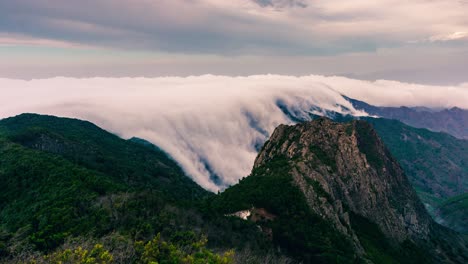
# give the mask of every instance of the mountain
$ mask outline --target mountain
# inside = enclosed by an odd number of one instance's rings
[[[155,251],[163,251],[183,257],[212,259],[218,256],[204,250],[204,237],[208,238],[208,246],[219,252],[248,247],[253,258],[263,248],[268,248],[268,242],[254,225],[235,219],[228,219],[221,215],[203,213],[202,201],[215,195],[206,191],[191,180],[174,161],[158,148],[138,139],[124,140],[86,121],[31,114],[25,114],[0,120],[0,206],[0,263],[49,263],[53,259],[66,262],[64,258],[69,258],[72,252],[101,252],[105,247],[116,263],[129,263],[139,260],[158,261],[165,260],[154,255]],[[243,254],[238,250],[236,257]],[[74,262],[83,261],[75,258]],[[199,252],[197,256],[190,255]]]
[[[187,177],[177,164],[162,151],[155,148],[151,149],[140,144],[124,140],[86,121],[31,114],[25,114],[10,118],[0,120],[0,134],[11,142],[28,149],[58,156],[69,162],[100,173],[104,173],[120,184],[125,184],[135,188],[151,186],[156,188],[154,190],[160,192],[169,199],[186,200],[196,199],[202,197],[208,193]],[[185,197],[186,193],[191,195]]]
[[[436,220],[440,223],[468,236],[468,192],[448,199],[442,202],[435,210]]]
[[[427,213],[402,170],[369,124],[363,121],[336,123],[322,118],[293,126],[280,125],[261,149],[250,176],[217,195],[204,190],[187,177],[179,166],[159,148],[140,138],[124,140],[86,121],[31,114],[25,114],[0,120],[0,249],[0,263],[169,263],[297,263],[428,263],[432,262],[463,263],[468,259],[465,242],[454,232],[435,223]]]
[[[171,202],[184,204],[203,197],[209,194],[184,175],[181,169],[163,153],[122,139],[101,129],[90,123],[84,121],[29,114],[25,114],[16,117],[0,120],[0,181],[0,225],[6,247],[20,251],[29,246],[39,250],[49,250],[57,247],[70,235],[83,235],[91,233],[100,235],[110,232],[116,228],[121,228],[130,233],[141,232],[144,223],[158,214],[144,219],[135,212],[135,208],[141,205],[159,207]]]
[[[434,207],[445,199],[468,192],[468,140],[461,140],[447,134],[434,132],[424,129],[413,128],[396,120],[391,120],[380,118],[366,118],[365,120],[371,123],[381,138],[392,154],[398,161],[405,171],[413,185],[424,202]]]
[[[442,218],[445,214],[436,214],[436,210],[445,200],[468,192],[468,139],[460,139],[443,132],[436,132],[423,128],[415,128],[393,119],[368,117],[356,117],[348,115],[343,115],[336,112],[313,109],[338,122],[347,122],[358,119],[371,123],[387,147],[403,168],[417,194],[431,214],[438,222],[457,231],[460,224],[457,220],[464,221],[456,218],[463,213],[453,213],[447,221]],[[320,118],[320,115],[298,116],[293,112],[283,109],[285,114],[297,122],[306,122],[307,120]],[[359,103],[356,107],[360,105],[365,105],[367,110],[379,108],[354,100]],[[412,110],[425,111],[435,111],[430,109],[411,108]]]
[[[376,263],[437,263],[444,262],[464,263],[468,258],[467,244],[453,232],[435,223],[427,212],[413,189],[403,170],[384,145],[371,125],[364,121],[355,121],[347,123],[337,123],[321,118],[316,120],[291,126],[281,125],[274,132],[269,141],[265,143],[256,160],[252,174],[214,198],[213,206],[229,215],[236,214],[250,215],[250,220],[258,224],[264,232],[270,235],[273,241],[290,254],[307,263],[353,263],[361,261]]]
[[[465,227],[468,223],[466,217],[467,213],[466,198],[468,194],[468,140],[458,139],[446,133],[433,132],[426,129],[413,128],[398,121],[379,118],[366,118],[374,127],[381,138],[392,154],[402,166],[410,181],[428,210],[437,222],[452,229],[464,233],[468,232]]]
[[[394,119],[402,121],[404,123],[417,128],[426,128],[438,132],[444,132],[461,139],[468,139],[468,110],[455,107],[454,108],[438,110],[420,107],[381,107],[370,105],[364,102],[349,98],[346,99],[352,103],[352,104],[356,110],[363,110],[369,114],[389,119]]]

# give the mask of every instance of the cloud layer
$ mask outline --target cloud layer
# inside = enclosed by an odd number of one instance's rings
[[[237,182],[240,178],[249,174],[258,149],[278,124],[292,122],[283,112],[279,106],[285,107],[298,115],[319,114],[324,110],[363,116],[367,114],[356,110],[341,96],[344,95],[378,105],[395,106],[459,107],[468,108],[468,86],[429,86],[387,81],[368,82],[339,77],[308,76],[298,77],[270,75],[262,75],[246,77],[231,77],[206,75],[197,77],[137,78],[95,78],[85,79],[63,78],[41,79],[28,81],[9,79],[0,79],[0,118],[11,116],[25,112],[33,112],[86,119],[125,138],[136,136],[146,139],[159,146],[171,155],[195,181],[207,189],[215,191]]]
[[[464,39],[459,35],[468,31],[468,23],[466,16],[468,5],[466,1],[428,0],[399,1],[391,0],[370,1],[366,0],[349,1],[345,0],[323,1],[301,0],[192,0],[161,0],[157,1],[101,0],[65,1],[61,0],[17,0],[13,1],[0,1],[0,31],[27,35],[32,37],[108,47],[152,50],[173,52],[215,54],[242,54],[246,55],[271,54],[333,54],[347,52],[369,51],[420,40],[437,40],[448,41]]]

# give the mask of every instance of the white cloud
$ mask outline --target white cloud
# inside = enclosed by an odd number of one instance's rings
[[[455,32],[451,34],[446,34],[433,36],[429,38],[429,41],[434,42],[436,42],[441,41],[441,42],[457,40],[464,39],[468,38],[468,32]]]
[[[134,136],[146,139],[161,147],[177,160],[188,174],[203,187],[214,191],[221,187],[236,183],[238,179],[249,174],[257,152],[255,146],[263,143],[278,124],[291,122],[278,106],[279,100],[284,105],[300,114],[306,115],[314,105],[328,110],[357,115],[366,115],[355,110],[340,94],[380,105],[394,105],[468,108],[468,90],[466,86],[429,86],[387,81],[368,82],[339,77],[307,76],[300,77],[269,75],[261,75],[246,77],[231,77],[206,75],[197,77],[135,78],[95,78],[85,79],[63,78],[39,79],[30,81],[7,79],[0,79],[0,118],[27,112],[32,112],[79,118],[89,120],[106,129],[127,138]],[[224,186],[217,186],[210,178],[205,163],[221,177]],[[344,106],[350,110],[342,109],[340,105]]]

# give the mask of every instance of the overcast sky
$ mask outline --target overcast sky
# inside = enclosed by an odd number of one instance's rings
[[[59,76],[82,77],[105,76],[121,77],[144,76],[148,77],[173,75],[180,76],[205,74],[244,75],[269,73],[295,75],[321,74],[328,75],[342,75],[364,79],[389,79],[412,82],[443,84],[454,84],[468,81],[468,1],[464,0],[275,0],[31,0],[0,0],[0,77],[29,79]]]

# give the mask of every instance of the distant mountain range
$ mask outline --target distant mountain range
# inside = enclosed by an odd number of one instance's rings
[[[417,128],[426,128],[436,132],[444,132],[461,139],[468,139],[468,110],[455,107],[453,108],[440,110],[423,107],[381,107],[370,105],[364,102],[349,98],[347,98],[357,110],[363,110],[369,114],[372,115],[389,119],[395,119],[403,122],[404,123]]]

